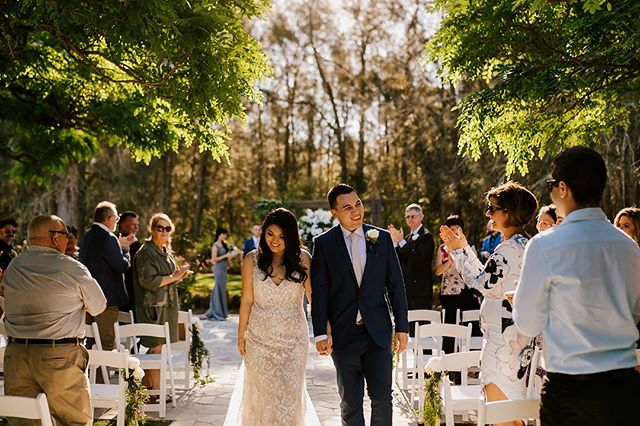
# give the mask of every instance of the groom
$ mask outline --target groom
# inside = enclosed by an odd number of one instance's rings
[[[364,206],[353,188],[345,184],[338,184],[329,190],[328,199],[333,217],[341,223],[315,238],[311,270],[312,300],[312,318],[317,351],[323,355],[331,354],[337,373],[338,388],[341,398],[342,425],[364,426],[363,401],[365,379],[372,406],[371,425],[390,426],[392,422],[392,340],[399,354],[406,347],[408,339],[407,303],[400,266],[388,231],[364,224]],[[390,302],[395,322],[395,336],[387,302],[386,295]]]

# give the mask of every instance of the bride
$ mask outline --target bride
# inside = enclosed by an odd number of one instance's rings
[[[244,359],[228,410],[225,425],[244,425],[249,426],[270,425],[287,426],[320,425],[318,418],[307,394],[305,383],[305,369],[309,344],[307,323],[303,310],[303,296],[305,292],[309,301],[311,296],[310,277],[310,253],[301,249],[296,218],[291,212],[282,207],[269,212],[264,221],[258,249],[248,253],[243,262],[242,271],[242,293],[238,333],[238,351]]]

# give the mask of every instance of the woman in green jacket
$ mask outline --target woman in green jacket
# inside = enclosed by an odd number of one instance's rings
[[[178,340],[178,318],[179,304],[177,284],[192,271],[188,270],[189,264],[178,269],[171,251],[171,235],[175,229],[170,217],[163,213],[157,213],[152,216],[149,227],[151,238],[145,242],[136,254],[133,264],[133,272],[136,317],[138,322],[164,325],[166,321],[169,325],[172,343]],[[141,337],[141,344],[149,349],[147,353],[160,353],[165,339],[150,337]],[[144,385],[151,389],[160,389],[160,375],[159,370],[147,370],[143,381]]]

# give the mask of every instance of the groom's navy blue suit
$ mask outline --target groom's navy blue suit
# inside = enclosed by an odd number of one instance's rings
[[[341,227],[338,225],[315,238],[311,270],[312,300],[312,318],[315,337],[326,334],[327,321],[331,326],[334,352],[332,356],[337,372],[343,425],[364,425],[362,406],[365,378],[367,383],[367,390],[372,402],[372,425],[391,425],[392,413],[391,391],[392,383],[392,363],[391,344],[394,331],[389,310],[389,303],[393,312],[396,332],[408,332],[406,295],[400,265],[390,235],[387,231],[364,224],[364,234],[371,229],[378,229],[379,235],[377,242],[366,241],[366,261],[360,287],[357,281]],[[358,309],[362,315],[363,325],[356,325],[356,319]]]

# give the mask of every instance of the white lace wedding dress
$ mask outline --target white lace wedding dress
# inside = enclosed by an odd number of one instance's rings
[[[243,364],[238,375],[224,425],[229,426],[243,425],[248,426],[298,426],[321,425],[307,393],[305,382],[305,369],[309,345],[308,328],[303,309],[304,286],[285,279],[278,285],[255,265],[253,274],[254,302],[249,317],[246,339],[246,352]]]

